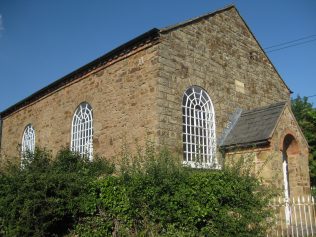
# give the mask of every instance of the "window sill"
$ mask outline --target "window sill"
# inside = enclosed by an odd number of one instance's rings
[[[204,169],[209,169],[218,170],[222,169],[222,166],[220,164],[216,163],[203,163],[191,161],[183,161],[183,165],[191,168]]]

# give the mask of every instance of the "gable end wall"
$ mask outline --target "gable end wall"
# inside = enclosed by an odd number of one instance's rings
[[[233,7],[227,10],[214,15],[177,28],[173,30],[162,33],[159,48],[159,60],[160,66],[158,82],[158,93],[159,121],[158,130],[160,144],[170,147],[176,147],[182,150],[182,113],[181,106],[183,93],[189,86],[196,85],[203,87],[209,94],[215,107],[217,139],[227,124],[229,116],[238,108],[251,109],[290,99],[290,92],[264,54],[238,13]],[[236,81],[244,84],[244,90],[236,87]]]

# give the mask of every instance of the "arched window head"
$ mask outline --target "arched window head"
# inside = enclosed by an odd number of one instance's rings
[[[183,96],[182,108],[183,120],[183,141],[184,163],[194,167],[205,167],[220,168],[216,159],[216,144],[215,121],[215,116],[212,102],[207,92],[200,87],[196,86],[192,86],[186,90]]]
[[[35,131],[32,125],[30,124],[28,125],[27,125],[23,133],[22,139],[22,143],[21,150],[22,157],[24,156],[26,152],[30,152],[33,153],[35,149]]]
[[[84,102],[79,105],[74,114],[72,122],[71,145],[71,150],[75,152],[78,152],[79,154],[88,156],[91,161],[93,154],[93,119],[92,108],[88,103]]]

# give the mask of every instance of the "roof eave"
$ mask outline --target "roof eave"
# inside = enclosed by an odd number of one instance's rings
[[[267,146],[270,144],[270,138],[267,138],[267,139],[245,143],[234,144],[224,145],[223,145],[219,148],[224,151],[236,150],[243,149],[258,147],[262,147]]]

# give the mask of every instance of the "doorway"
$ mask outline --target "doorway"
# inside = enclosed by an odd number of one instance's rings
[[[283,142],[282,157],[283,180],[284,199],[285,201],[285,214],[286,224],[289,225],[291,224],[291,210],[290,206],[291,188],[290,182],[291,180],[291,175],[294,175],[289,172],[289,159],[291,158],[295,158],[291,156],[298,153],[298,145],[295,139],[291,134],[287,134],[284,138]],[[296,161],[292,160],[292,163]]]

